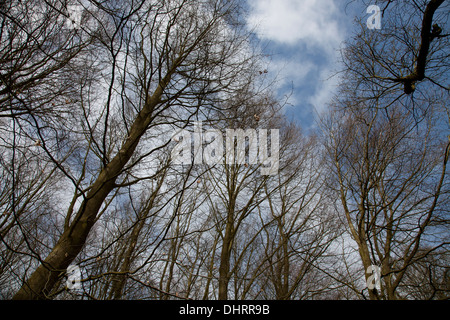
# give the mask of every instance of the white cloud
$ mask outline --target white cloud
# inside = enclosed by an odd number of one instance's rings
[[[336,4],[336,0],[248,0],[250,12],[247,22],[250,28],[255,28],[256,35],[263,40],[268,40],[274,43],[279,51],[269,65],[269,70],[276,72],[281,79],[280,84],[293,83],[295,88],[308,86],[308,95],[299,97],[292,96],[294,104],[299,101],[312,104],[319,112],[324,110],[326,104],[332,96],[337,84],[338,78],[327,79],[336,71],[336,63],[339,54],[338,50],[345,37],[349,19]]]
[[[247,21],[250,26],[257,26],[256,32],[261,39],[266,39],[285,44],[294,44],[303,41],[309,46],[317,46],[323,49],[329,49],[338,44],[342,41],[342,23],[343,16],[339,11],[333,0],[249,0],[249,4],[251,8],[251,13]]]

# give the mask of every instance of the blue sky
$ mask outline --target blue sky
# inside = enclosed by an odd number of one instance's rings
[[[262,43],[265,53],[271,55],[268,67],[269,74],[277,77],[276,93],[281,97],[291,94],[285,112],[289,118],[295,120],[306,130],[313,127],[315,114],[326,110],[326,104],[331,98],[339,82],[339,76],[334,76],[339,69],[339,50],[343,42],[351,35],[354,21],[356,17],[364,19],[369,16],[362,4],[348,0],[247,0],[249,8],[248,26],[254,29],[257,37]]]

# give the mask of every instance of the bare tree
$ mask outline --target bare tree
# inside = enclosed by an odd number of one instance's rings
[[[409,268],[436,250],[448,249],[445,226],[449,197],[448,183],[446,182],[449,142],[442,141],[437,134],[432,112],[423,113],[420,119],[400,107],[381,110],[376,108],[359,108],[357,105],[343,110],[335,110],[324,123],[326,130],[326,147],[329,153],[330,166],[333,178],[329,184],[339,198],[349,232],[356,243],[365,273],[371,265],[381,266],[382,290],[369,290],[370,299],[396,299],[405,296],[401,288],[403,279]]]
[[[80,61],[76,62],[76,57],[82,53],[92,41],[92,34],[81,31],[68,25],[69,15],[67,8],[71,1],[3,1],[0,8],[0,63],[2,67],[0,78],[0,105],[1,117],[12,117],[26,115],[40,116],[41,119],[65,110],[63,101],[65,101],[68,94],[73,93],[75,88],[71,84],[71,76],[75,76],[73,69],[80,65]]]
[[[441,90],[448,93],[449,89],[446,76],[449,67],[448,60],[449,55],[448,49],[449,34],[445,30],[448,8],[449,4],[443,0],[419,1],[383,1],[387,3],[383,9],[382,26],[381,30],[369,30],[364,22],[360,22],[360,29],[356,35],[346,43],[344,51],[344,63],[347,82],[346,87],[354,93],[354,97],[359,100],[376,99],[382,96],[390,98],[391,102],[396,101],[410,107],[420,101],[426,100],[430,93]]]
[[[261,292],[267,298],[273,297],[278,300],[299,299],[306,299],[320,294],[327,286],[321,287],[320,283],[327,276],[320,271],[326,263],[325,254],[329,254],[329,247],[339,233],[337,220],[333,218],[333,212],[326,207],[326,196],[324,192],[323,157],[319,154],[316,136],[304,137],[293,129],[290,135],[292,152],[290,165],[278,176],[275,185],[282,186],[275,194],[267,198],[268,207],[274,222],[264,230],[265,240],[264,253],[266,262],[263,266],[268,269],[263,273],[268,279],[268,288]],[[317,270],[315,266],[320,266]]]
[[[155,4],[150,1],[137,4],[133,1],[107,4],[93,3],[99,12],[96,16],[98,25],[98,50],[92,54],[99,71],[98,75],[79,82],[82,97],[77,104],[83,130],[79,134],[86,137],[84,145],[87,166],[86,171],[70,172],[59,166],[76,188],[76,206],[71,207],[66,218],[68,222],[58,240],[47,256],[15,295],[15,299],[31,299],[48,297],[59,276],[81,251],[101,211],[107,207],[111,200],[111,192],[117,192],[122,187],[153,177],[156,173],[137,173],[139,168],[152,158],[162,147],[170,142],[168,125],[182,125],[203,107],[209,108],[252,79],[251,72],[255,55],[246,48],[246,40],[238,26],[238,4],[233,2],[209,1],[193,2],[173,0]],[[49,157],[55,159],[47,148],[49,142],[43,139],[44,128],[38,127],[42,143]],[[102,70],[108,70],[106,83],[99,77]]]
[[[370,299],[394,299],[410,297],[416,294],[411,285],[406,290],[405,282],[411,272],[431,254],[448,251],[447,230],[448,187],[447,170],[449,142],[445,132],[448,128],[448,108],[445,102],[448,98],[449,89],[446,83],[448,70],[448,35],[444,29],[449,3],[439,0],[408,2],[384,1],[381,30],[369,30],[364,23],[343,51],[344,77],[338,94],[332,103],[330,113],[322,119],[325,145],[329,155],[330,180],[328,185],[333,190],[340,203],[337,210],[342,212],[352,238],[356,243],[357,253],[361,260],[365,281],[369,279],[372,264],[381,268],[381,288],[368,291]],[[349,288],[364,296],[363,282],[356,283],[349,279]]]

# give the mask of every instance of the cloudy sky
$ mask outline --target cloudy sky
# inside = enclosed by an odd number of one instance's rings
[[[337,76],[332,77],[339,69],[339,49],[346,38],[351,35],[355,17],[362,18],[370,16],[365,13],[365,8],[353,2],[344,0],[247,0],[249,7],[249,16],[247,21],[249,28],[254,28],[257,36],[263,44],[265,52],[270,55],[269,74],[277,75],[277,94],[281,97],[291,93],[285,112],[291,118],[296,120],[303,128],[307,129],[314,126],[314,117],[316,113],[324,110],[327,102],[331,98],[339,80]]]

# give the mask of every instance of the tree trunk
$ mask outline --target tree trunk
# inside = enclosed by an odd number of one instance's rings
[[[224,238],[219,269],[219,289],[218,300],[228,300],[228,292],[229,274],[231,250],[231,242],[232,242],[230,234],[226,234]]]
[[[224,236],[219,269],[219,289],[218,300],[228,300],[228,285],[230,277],[229,273],[230,265],[231,250],[233,241],[234,233],[234,223],[233,218],[234,214],[231,212],[229,212]]]
[[[141,137],[147,129],[151,121],[151,115],[155,106],[159,103],[163,90],[170,80],[171,75],[174,71],[174,67],[171,72],[166,75],[158,87],[137,116],[131,128],[129,135],[120,150],[112,160],[106,165],[97,178],[82,204],[70,228],[64,232],[49,255],[22,286],[18,292],[14,295],[13,299],[46,299],[53,288],[58,279],[80,252],[84,245],[87,237],[96,220],[97,214],[108,194],[115,188],[115,182],[118,176],[132,155]]]

